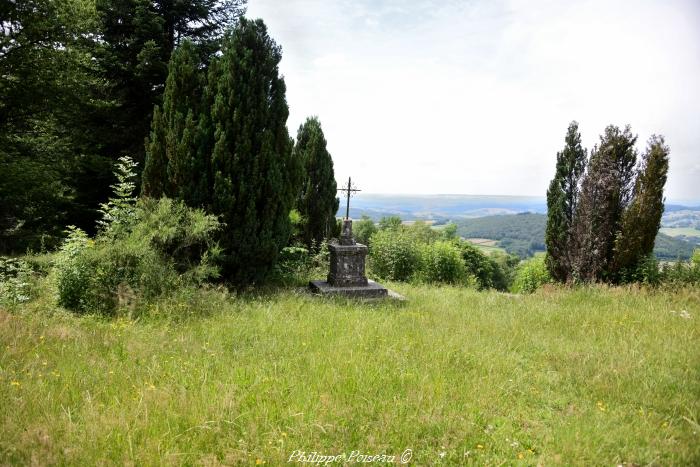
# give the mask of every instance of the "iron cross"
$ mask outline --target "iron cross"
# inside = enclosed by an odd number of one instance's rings
[[[349,220],[349,208],[350,198],[354,192],[357,192],[362,191],[353,187],[351,182],[351,178],[349,176],[347,184],[347,187],[341,188],[337,190],[340,191],[346,192],[347,201],[346,208],[346,214],[345,218]]]

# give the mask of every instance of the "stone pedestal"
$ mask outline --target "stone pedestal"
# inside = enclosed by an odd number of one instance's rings
[[[352,223],[351,219],[344,219],[340,238],[337,242],[333,242],[328,245],[330,256],[330,270],[326,281],[311,281],[309,285],[313,292],[324,294],[334,294],[365,298],[377,298],[387,296],[388,292],[383,286],[367,279],[365,275],[365,262],[368,250],[367,246],[355,242],[352,236]]]
[[[359,244],[347,245],[330,243],[328,246],[330,253],[330,270],[326,281],[333,286],[337,287],[356,286],[363,286],[367,285],[368,281],[365,275],[365,262],[368,249],[365,245]]]

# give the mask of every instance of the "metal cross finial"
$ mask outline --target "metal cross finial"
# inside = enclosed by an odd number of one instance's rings
[[[346,208],[346,214],[345,218],[349,220],[349,208],[350,198],[354,192],[358,192],[362,190],[354,188],[351,182],[351,178],[350,177],[348,178],[347,187],[341,188],[339,188],[338,191],[342,191],[346,192],[347,201]]]

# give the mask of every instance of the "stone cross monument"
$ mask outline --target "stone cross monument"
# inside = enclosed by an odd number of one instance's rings
[[[323,294],[337,294],[354,297],[367,298],[384,297],[388,294],[387,289],[373,281],[367,279],[365,275],[365,262],[368,250],[367,246],[355,242],[352,233],[352,221],[349,217],[349,210],[350,198],[354,192],[362,191],[352,187],[351,179],[349,177],[347,186],[338,190],[344,191],[347,198],[346,207],[346,215],[342,222],[341,237],[336,241],[331,241],[328,246],[330,254],[330,270],[326,281],[311,281],[309,285],[312,291]]]

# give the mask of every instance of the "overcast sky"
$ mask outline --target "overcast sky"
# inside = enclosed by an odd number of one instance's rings
[[[288,124],[292,137],[308,115],[319,115],[340,182],[350,174],[362,190],[375,193],[498,194],[544,196],[570,120],[579,121],[585,147],[592,147],[607,124],[631,125],[641,151],[652,133],[664,134],[671,151],[667,199],[700,201],[700,0],[573,1],[521,0],[377,0],[249,0],[247,17],[263,17],[273,38],[284,48],[281,70],[285,77],[290,114]]]

